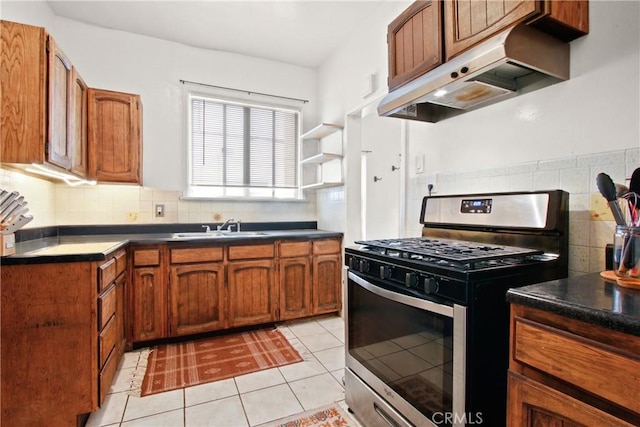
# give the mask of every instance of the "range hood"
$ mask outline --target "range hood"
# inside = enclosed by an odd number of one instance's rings
[[[506,30],[410,82],[390,92],[381,102],[378,107],[379,115],[430,122],[436,122],[568,79],[569,79],[570,45],[523,23]]]

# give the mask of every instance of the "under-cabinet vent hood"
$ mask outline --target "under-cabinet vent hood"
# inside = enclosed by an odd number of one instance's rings
[[[378,106],[379,115],[431,122],[435,122],[495,103],[508,98],[569,79],[570,48],[569,44],[524,24],[520,24],[504,31],[468,51],[389,93]]]

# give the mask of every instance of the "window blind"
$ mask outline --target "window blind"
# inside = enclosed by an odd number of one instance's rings
[[[275,189],[298,189],[298,111],[239,104],[198,96],[190,96],[191,186],[235,187]]]

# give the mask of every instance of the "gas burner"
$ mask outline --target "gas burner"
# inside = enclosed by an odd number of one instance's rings
[[[364,241],[357,241],[358,244],[365,245],[367,249],[391,256],[424,261],[435,262],[440,265],[459,264],[469,264],[465,269],[478,267],[474,263],[491,260],[518,259],[543,254],[543,251],[534,249],[511,246],[497,245],[456,240],[424,238],[387,239]],[[497,262],[493,264],[484,264],[488,266],[497,265]],[[516,263],[511,260],[511,264]]]

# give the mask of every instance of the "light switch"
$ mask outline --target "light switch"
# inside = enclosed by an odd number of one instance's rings
[[[424,153],[417,153],[415,156],[415,170],[416,174],[424,173]]]

